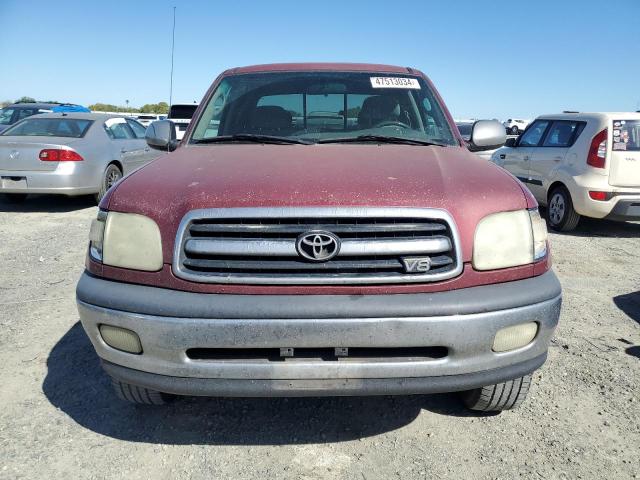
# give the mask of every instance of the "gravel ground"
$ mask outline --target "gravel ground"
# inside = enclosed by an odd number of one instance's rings
[[[455,395],[396,397],[297,399],[183,399],[167,407],[137,408],[116,399],[79,324],[74,302],[74,286],[83,268],[89,225],[97,210],[89,198],[74,199],[39,196],[18,207],[0,204],[0,478],[125,478],[129,479],[292,478],[334,478],[363,480],[381,478],[640,478],[640,224],[585,221],[575,233],[551,236],[555,266],[564,288],[564,307],[547,364],[536,375],[529,399],[520,409],[496,415],[478,415],[462,409]]]

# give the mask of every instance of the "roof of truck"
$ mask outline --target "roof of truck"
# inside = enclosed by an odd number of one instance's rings
[[[228,70],[227,72],[236,74],[241,73],[267,72],[284,71],[344,71],[367,72],[374,72],[415,74],[420,72],[409,67],[405,67],[377,64],[355,63],[276,63],[272,64],[267,64],[239,67]]]

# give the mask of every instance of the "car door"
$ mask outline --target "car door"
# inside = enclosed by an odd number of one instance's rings
[[[146,131],[145,127],[138,122],[132,119],[126,119],[127,123],[133,132],[135,139],[135,146],[139,153],[136,159],[137,162],[136,169],[144,165],[154,159],[158,156],[158,152],[150,148],[146,142],[145,135]]]
[[[504,167],[529,187],[530,173],[530,162],[531,156],[540,143],[548,126],[552,123],[548,120],[535,120],[531,125],[518,139],[515,147],[511,150],[515,152],[506,152],[504,162]]]
[[[123,173],[126,175],[137,168],[140,161],[138,157],[141,154],[139,142],[135,137],[132,129],[127,123],[125,118],[115,117],[105,121],[105,129],[112,142],[113,157],[118,157],[123,167]]]
[[[585,123],[572,120],[554,120],[546,131],[541,143],[538,147],[534,147],[530,155],[528,186],[531,191],[539,202],[546,203],[547,189],[553,180],[555,171],[562,165],[569,150],[584,127]]]
[[[546,120],[537,120],[516,140],[516,144],[513,147],[506,149],[500,153],[499,164],[523,182],[527,183],[529,176],[529,162],[533,147],[537,146],[550,122]]]

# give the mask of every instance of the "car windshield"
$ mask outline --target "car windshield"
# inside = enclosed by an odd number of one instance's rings
[[[43,136],[80,138],[84,136],[93,121],[84,119],[54,118],[29,118],[4,131],[1,135],[6,136]]]
[[[386,138],[412,141],[416,145],[423,144],[458,145],[448,121],[430,86],[420,77],[408,75],[344,72],[278,72],[270,73],[233,75],[223,79],[212,94],[192,134],[191,143],[222,143],[240,138],[246,141],[248,135],[270,136],[305,142],[320,142],[325,143],[356,140],[359,136],[363,141],[382,141]]]

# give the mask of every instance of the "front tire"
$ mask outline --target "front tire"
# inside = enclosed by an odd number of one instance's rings
[[[172,397],[171,395],[160,392],[143,387],[122,382],[116,379],[112,378],[112,385],[116,394],[121,400],[140,405],[164,405],[171,401]]]
[[[512,380],[467,391],[461,393],[462,399],[465,404],[469,409],[486,412],[507,410],[517,408],[525,399],[528,393],[533,375],[529,374],[528,375]]]
[[[28,194],[18,193],[8,193],[6,194],[0,194],[0,199],[4,200],[6,203],[13,204],[20,204],[24,202],[27,198]]]
[[[547,217],[549,222],[549,226],[554,230],[559,231],[570,231],[575,229],[578,224],[581,216],[575,211],[569,191],[564,187],[557,187],[548,195],[547,210]]]
[[[96,201],[99,203],[110,188],[116,183],[123,177],[123,173],[118,166],[114,164],[109,164],[105,170],[101,183],[99,192],[95,196]]]

